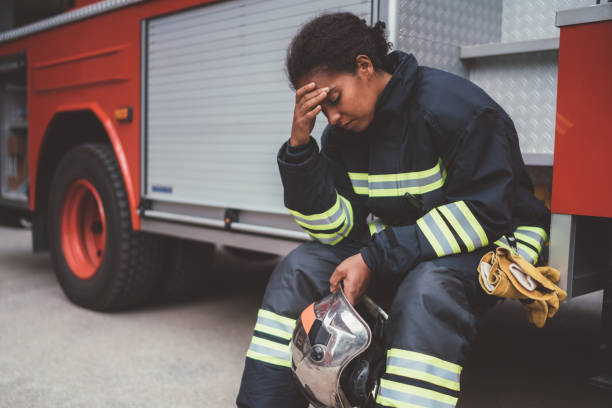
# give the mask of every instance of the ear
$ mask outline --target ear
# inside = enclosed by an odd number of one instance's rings
[[[357,76],[363,79],[369,79],[373,76],[375,72],[373,64],[370,58],[366,55],[361,54],[356,57],[356,72]]]

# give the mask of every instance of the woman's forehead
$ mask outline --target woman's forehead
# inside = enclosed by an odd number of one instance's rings
[[[308,74],[301,78],[298,84],[298,88],[300,88],[308,84],[308,83],[315,82],[316,88],[327,87],[332,88],[340,86],[353,76],[349,73],[332,74],[325,72],[318,71]]]

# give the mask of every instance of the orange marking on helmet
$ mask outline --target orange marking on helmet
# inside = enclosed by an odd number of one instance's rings
[[[305,309],[303,311],[301,314],[301,318],[302,324],[307,335],[308,333],[309,335],[310,330],[316,319],[316,317],[314,309],[314,303],[313,303]]]

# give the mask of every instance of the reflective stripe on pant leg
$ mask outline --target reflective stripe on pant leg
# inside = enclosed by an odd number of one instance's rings
[[[477,278],[476,267],[480,258],[489,248],[481,248],[472,253],[441,258],[421,263],[406,274],[398,289],[392,304],[387,325],[388,350],[385,372],[382,377],[376,402],[378,407],[422,407],[451,408],[456,405],[460,396],[460,374],[472,341],[476,333],[476,316],[471,303],[480,288]]]
[[[392,348],[388,350],[386,370],[381,380],[377,401],[379,405],[390,407],[435,407],[445,408],[454,407],[457,403],[459,388],[459,379],[462,367],[453,363],[445,361],[435,357],[412,351]]]
[[[289,345],[291,336],[296,323],[296,320],[274,313],[264,309],[260,309],[258,313],[258,317],[253,336],[249,349],[246,356],[250,358],[268,363],[286,367],[291,367],[291,362],[290,349]]]

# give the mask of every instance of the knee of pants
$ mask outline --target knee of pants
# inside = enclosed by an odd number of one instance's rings
[[[463,361],[475,333],[476,318],[471,308],[469,300],[472,288],[465,282],[457,277],[452,270],[432,262],[424,262],[409,272],[399,287],[391,308],[390,319],[388,326],[388,342],[395,347],[423,352],[433,355],[447,356],[446,361]]]
[[[329,278],[337,265],[342,260],[328,247],[316,242],[309,242],[299,246],[282,259],[273,272],[267,286],[262,304],[264,308],[288,316],[297,316],[305,307],[329,293]]]

